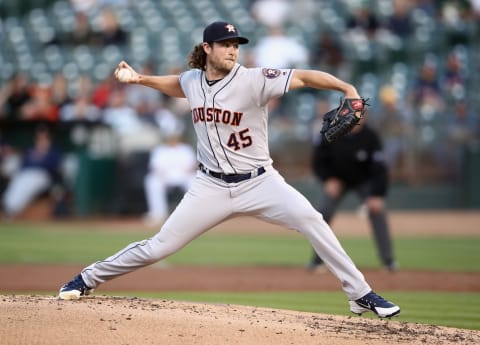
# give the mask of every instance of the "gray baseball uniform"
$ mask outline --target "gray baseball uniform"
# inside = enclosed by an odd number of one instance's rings
[[[206,80],[204,71],[193,69],[180,75],[181,87],[190,104],[193,124],[197,135],[197,156],[200,166],[192,186],[158,233],[149,239],[133,243],[105,260],[94,263],[82,270],[82,278],[89,287],[94,288],[106,281],[161,260],[176,252],[201,234],[225,220],[241,215],[248,215],[298,231],[306,236],[332,273],[340,280],[343,289],[350,300],[355,300],[367,294],[371,289],[360,272],[343,249],[328,225],[305,197],[289,185],[284,180],[272,166],[272,160],[269,153],[267,124],[268,120],[267,102],[272,98],[281,96],[287,92],[293,70],[287,69],[245,68],[237,63],[229,74],[211,86]]]

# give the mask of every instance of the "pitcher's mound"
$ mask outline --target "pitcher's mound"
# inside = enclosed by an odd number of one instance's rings
[[[104,345],[165,344],[174,345],[178,344],[221,345],[229,344],[262,345],[268,344],[277,345],[290,344],[340,345],[367,344],[371,345],[388,344],[480,344],[480,332],[474,331],[401,322],[397,320],[373,320],[354,316],[348,317],[232,305],[179,302],[175,301],[116,297],[91,297],[75,301],[58,301],[54,297],[9,295],[0,297],[0,335],[1,343],[7,345],[35,344]]]

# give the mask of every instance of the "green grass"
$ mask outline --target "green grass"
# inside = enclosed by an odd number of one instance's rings
[[[65,264],[84,263],[101,259],[126,245],[127,243],[143,238],[137,234],[132,234],[124,233],[120,234],[110,231],[100,231],[96,232],[73,229],[65,229],[56,227],[34,226],[30,225],[24,226],[20,226],[16,225],[6,228],[3,224],[0,228],[0,262],[7,263],[50,263]]]
[[[140,229],[138,232],[117,232],[110,230],[103,230],[80,229],[76,226],[68,229],[68,225],[42,226],[19,224],[1,224],[0,229],[0,263],[48,263],[85,264],[102,259],[121,249],[129,243],[149,237],[153,234]],[[232,234],[215,232],[206,234],[195,240],[183,249],[166,260],[173,265],[217,265],[228,266],[251,265],[288,265],[292,266],[305,265],[311,254],[309,244],[303,236],[294,233],[264,234]],[[442,237],[397,238],[394,242],[395,250],[402,269],[475,272],[480,272],[480,237],[458,238],[453,237]],[[373,241],[370,237],[364,238],[345,237],[340,239],[344,247],[357,265],[362,268],[379,267],[379,262]]]
[[[144,230],[116,232],[111,229],[82,229],[78,225],[62,224],[41,225],[13,223],[0,225],[0,263],[23,263],[86,264],[107,257],[131,242],[150,237],[152,233]],[[295,233],[261,234],[234,234],[214,232],[205,234],[177,253],[167,259],[170,265],[215,265],[230,266],[253,265],[305,265],[311,255],[309,243],[301,236]],[[202,292],[114,293],[121,295],[203,302],[236,304],[343,315],[349,315],[344,293],[340,292],[257,292],[232,293]],[[480,272],[480,237],[421,237],[396,238],[394,243],[401,269],[449,271]],[[397,292],[379,291],[385,297],[394,301],[402,307],[402,314],[397,320],[480,330],[480,293]],[[378,267],[379,263],[372,238],[345,237],[340,239],[344,247],[360,268]]]

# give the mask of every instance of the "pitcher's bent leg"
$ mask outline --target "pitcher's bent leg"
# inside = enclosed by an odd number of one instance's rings
[[[303,224],[298,224],[298,231],[304,234],[310,242],[314,249],[322,259],[329,269],[340,281],[345,292],[351,301],[362,297],[371,290],[363,275],[357,268],[343,248],[328,224],[324,221],[322,216],[312,208],[314,214],[308,215],[306,214],[302,216],[302,220]]]
[[[329,224],[330,224],[333,217],[335,213],[339,203],[341,200],[342,196],[335,198],[331,196],[324,192],[320,200],[318,209],[322,215],[324,220]],[[313,254],[311,259],[311,263],[317,264],[322,264],[323,261],[317,252],[313,249]]]
[[[362,297],[371,290],[363,275],[357,268],[345,251],[329,226],[324,220],[321,214],[316,211],[310,203],[302,194],[286,183],[278,173],[265,178],[255,191],[255,193],[246,193],[242,196],[244,204],[250,204],[252,208],[247,211],[253,211],[257,204],[263,205],[262,209],[256,212],[258,217],[273,223],[279,224],[298,231],[307,237],[314,249],[323,260],[331,272],[340,280],[343,290],[351,301]]]

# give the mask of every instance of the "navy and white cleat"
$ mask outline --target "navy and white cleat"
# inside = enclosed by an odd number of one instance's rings
[[[81,296],[85,296],[90,294],[94,290],[88,287],[85,283],[81,275],[75,276],[72,280],[61,287],[59,292],[58,299],[65,300],[78,300]]]
[[[360,315],[366,312],[373,311],[379,318],[387,318],[395,316],[400,313],[400,307],[389,301],[387,301],[371,290],[369,293],[355,301],[349,301],[350,307],[351,312]]]

